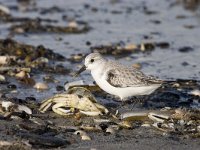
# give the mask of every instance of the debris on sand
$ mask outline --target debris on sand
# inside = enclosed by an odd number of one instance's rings
[[[170,44],[167,42],[153,42],[137,44],[125,44],[124,42],[120,42],[118,43],[113,43],[105,45],[94,46],[90,47],[92,53],[93,52],[98,52],[102,54],[108,55],[125,56],[132,54],[130,53],[146,52],[150,52],[156,48],[157,47],[165,49],[170,47]]]
[[[37,46],[37,47],[25,44],[19,43],[13,40],[9,39],[0,39],[0,62],[2,65],[0,69],[0,72],[5,73],[7,72],[7,74],[13,76],[14,74],[17,78],[21,78],[22,74],[30,73],[32,71],[36,71],[34,70],[48,72],[54,73],[56,69],[57,74],[58,72],[64,74],[69,73],[69,69],[64,68],[62,65],[56,64],[51,63],[57,61],[62,61],[66,60],[65,57],[57,53],[54,53],[53,50],[48,49],[41,45]],[[21,72],[20,74],[18,73]]]
[[[30,20],[26,21],[21,23],[22,24],[12,25],[11,28],[11,33],[14,34],[32,33],[59,33],[64,34],[69,33],[73,34],[72,33],[76,34],[89,32],[90,28],[87,23],[82,21],[80,22],[69,22],[68,26],[64,26],[48,25],[50,24],[46,25],[42,24],[43,23],[39,20]]]
[[[68,90],[68,93],[64,93],[58,94],[48,99],[43,101],[40,107],[40,111],[42,112],[46,112],[51,106],[54,112],[61,115],[66,116],[72,115],[78,111],[82,114],[84,114],[90,116],[96,116],[108,113],[108,110],[103,106],[97,103],[96,99],[94,97],[90,92],[90,91],[85,88],[81,87],[75,87]]]

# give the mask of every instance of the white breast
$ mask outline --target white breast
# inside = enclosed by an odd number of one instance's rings
[[[106,81],[105,76],[104,77],[101,73],[100,75],[100,69],[94,69],[96,70],[92,70],[91,73],[95,81],[99,86],[100,88],[110,94],[115,95],[120,97],[121,99],[122,100],[127,97],[133,96],[144,95],[148,95],[155,91],[159,86],[160,88],[160,84],[155,84],[146,86],[142,86],[136,87],[138,86],[122,88],[118,87],[115,87],[111,85]]]

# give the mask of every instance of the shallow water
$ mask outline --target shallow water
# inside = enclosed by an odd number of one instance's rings
[[[193,11],[185,10],[182,4],[172,5],[175,1],[162,1],[158,0],[146,1],[139,0],[135,1],[128,0],[124,1],[120,1],[112,4],[111,1],[69,1],[57,0],[59,1],[49,0],[45,1],[39,0],[36,3],[37,11],[27,11],[23,12],[15,9],[11,9],[11,15],[23,17],[35,17],[39,16],[43,18],[48,18],[58,20],[58,24],[64,25],[68,22],[62,20],[62,16],[66,15],[70,18],[77,20],[82,20],[88,22],[92,29],[91,31],[85,34],[66,35],[66,34],[61,35],[55,34],[28,34],[27,36],[17,35],[14,38],[18,41],[35,45],[43,44],[45,46],[55,50],[68,58],[70,54],[77,53],[89,53],[90,51],[88,46],[85,45],[86,41],[91,41],[92,46],[122,41],[129,43],[139,43],[149,41],[165,41],[170,43],[170,48],[162,50],[158,48],[149,55],[143,54],[133,54],[134,59],[127,61],[124,59],[119,59],[122,63],[130,65],[136,62],[143,63],[142,71],[148,74],[155,75],[163,79],[174,79],[178,78],[189,79],[200,79],[200,65],[199,67],[200,59],[200,46],[199,42],[200,36],[200,29],[199,10]],[[63,10],[63,12],[56,12],[44,15],[40,15],[41,9],[57,6]],[[0,24],[1,32],[0,37],[5,38],[8,33],[8,25]],[[178,49],[187,46],[191,47],[195,50],[187,53],[182,53],[178,51]],[[21,7],[19,2],[18,4],[14,1],[4,1],[4,4],[11,8],[14,6]],[[144,13],[144,6],[150,11],[156,12],[155,13],[148,15]],[[195,28],[189,29],[184,27],[184,25],[193,25]],[[177,16],[185,16],[185,18],[177,19]],[[59,41],[55,40],[60,36],[63,40]],[[185,62],[189,63],[185,66],[181,64]],[[144,36],[148,36],[150,39],[144,39]],[[158,20],[158,24],[152,22]],[[91,78],[86,80],[92,80]]]

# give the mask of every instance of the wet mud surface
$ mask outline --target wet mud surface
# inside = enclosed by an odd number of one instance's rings
[[[0,94],[1,98],[0,105],[0,149],[103,149],[199,149],[200,143],[200,51],[199,41],[200,37],[200,9],[198,0],[173,0],[165,1],[155,0],[149,1],[145,0],[135,1],[127,0],[91,1],[37,0],[20,0],[6,1],[0,0]],[[73,73],[79,69],[85,55],[93,52],[98,52],[111,59],[115,59],[123,64],[135,67],[149,75],[153,75],[167,82],[150,96],[133,97],[122,103],[119,99],[102,91],[93,84],[93,80],[89,72],[85,72],[77,78],[73,78]],[[70,115],[59,115],[55,106],[61,103],[54,101],[41,112],[41,102],[57,94],[68,92],[67,94],[78,94],[68,90],[65,85],[78,80],[85,91],[89,90],[91,94],[82,95],[80,90],[77,98],[81,99],[85,97],[89,99],[88,103],[92,105],[101,116],[84,115],[87,111],[86,106],[82,107],[68,103],[63,106]],[[68,95],[62,95],[67,101]],[[92,93],[94,97],[90,98]]]

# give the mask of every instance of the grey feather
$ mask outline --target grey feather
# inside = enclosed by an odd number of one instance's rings
[[[146,86],[154,84],[162,84],[162,81],[155,78],[156,77],[148,76],[144,74],[140,71],[132,67],[127,67],[115,62],[111,61],[110,60],[107,64],[109,64],[109,67],[106,65],[107,70],[105,70],[106,76],[106,78],[107,82],[113,86],[118,87],[125,87],[142,86]]]

